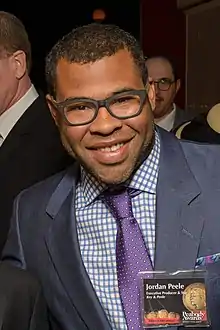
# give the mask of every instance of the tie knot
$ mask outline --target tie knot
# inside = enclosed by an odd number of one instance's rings
[[[119,190],[110,191],[112,190],[107,190],[104,194],[104,200],[106,204],[110,209],[114,217],[119,220],[120,219],[128,218],[133,217],[131,198],[127,189],[123,188]]]

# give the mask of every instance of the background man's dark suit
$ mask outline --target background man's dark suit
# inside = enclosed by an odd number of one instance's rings
[[[197,115],[193,120],[189,121],[181,125],[174,130],[175,135],[178,137],[185,140],[189,140],[198,142],[202,142],[214,144],[220,144],[220,134],[213,129],[208,122],[207,119],[208,112]],[[215,119],[218,120],[218,117]]]
[[[43,95],[40,95],[31,105],[22,116],[12,129],[4,142],[0,148],[0,253],[7,237],[7,236],[14,198],[21,190],[30,186],[36,182],[40,181],[53,174],[63,169],[74,161],[68,156],[61,143],[58,131],[50,113]]]
[[[49,330],[47,312],[46,304],[43,297],[39,283],[29,274],[23,270],[11,266],[7,264],[1,263],[0,266],[0,330]]]
[[[191,113],[187,110],[185,110],[176,106],[176,111],[174,123],[173,127],[173,131],[178,127],[184,123],[188,121],[193,119],[195,115],[192,113]]]
[[[58,323],[61,330],[111,330],[110,324],[93,288],[83,263],[77,236],[77,227],[74,206],[74,201],[79,169],[76,163],[73,167],[40,183],[21,193],[16,200],[14,207],[13,219],[9,237],[3,253],[3,260],[7,260],[20,267],[29,269],[40,279],[49,308],[54,316],[54,324]],[[219,170],[220,164],[220,147],[212,145],[202,145],[184,141],[180,141],[171,134],[160,129],[161,148],[159,172],[157,187],[157,203],[155,263],[155,270],[161,270],[174,271],[183,269],[194,269],[198,258],[220,253],[220,229],[219,212],[220,190]],[[220,330],[220,290],[219,286],[220,278],[220,262],[207,265],[208,304],[212,321],[212,330]],[[166,330],[177,330],[176,326]]]

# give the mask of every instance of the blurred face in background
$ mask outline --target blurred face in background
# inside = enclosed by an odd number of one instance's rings
[[[180,80],[175,80],[175,79],[171,65],[166,59],[161,58],[154,58],[146,60],[147,71],[148,69],[148,74],[154,84],[156,99],[154,114],[155,121],[161,119],[170,113],[173,109],[173,105],[175,97],[180,87]]]

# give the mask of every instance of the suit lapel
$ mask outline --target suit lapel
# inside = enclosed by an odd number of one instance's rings
[[[74,179],[78,176],[72,174],[72,169],[63,179],[52,196],[47,208],[47,212],[53,219],[52,225],[46,236],[46,244],[50,255],[53,261],[62,283],[69,298],[88,328],[95,329],[111,329],[103,310],[92,286],[86,271],[81,257],[77,233],[74,204],[75,192],[75,184]],[[76,165],[73,170],[77,172]]]
[[[193,269],[195,266],[195,261],[197,256],[204,220],[204,212],[202,212],[202,201],[200,189],[188,165],[181,146],[179,142],[169,133],[160,130],[161,144],[161,154],[159,174],[157,190],[157,203],[156,226],[156,244],[155,269],[174,271],[181,269]]]

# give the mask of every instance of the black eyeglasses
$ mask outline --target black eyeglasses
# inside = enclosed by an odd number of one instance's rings
[[[151,83],[157,84],[159,90],[164,91],[168,91],[173,83],[175,83],[175,80],[172,80],[168,78],[162,78],[158,80],[153,80]]]
[[[62,113],[68,125],[73,126],[79,126],[88,124],[92,122],[97,117],[99,109],[104,106],[110,114],[114,117],[118,119],[127,119],[132,118],[138,116],[141,112],[145,103],[147,94],[145,90],[129,90],[129,91],[117,93],[110,97],[103,100],[96,100],[88,98],[70,98],[62,102],[57,102],[54,100],[51,101],[55,108]]]

